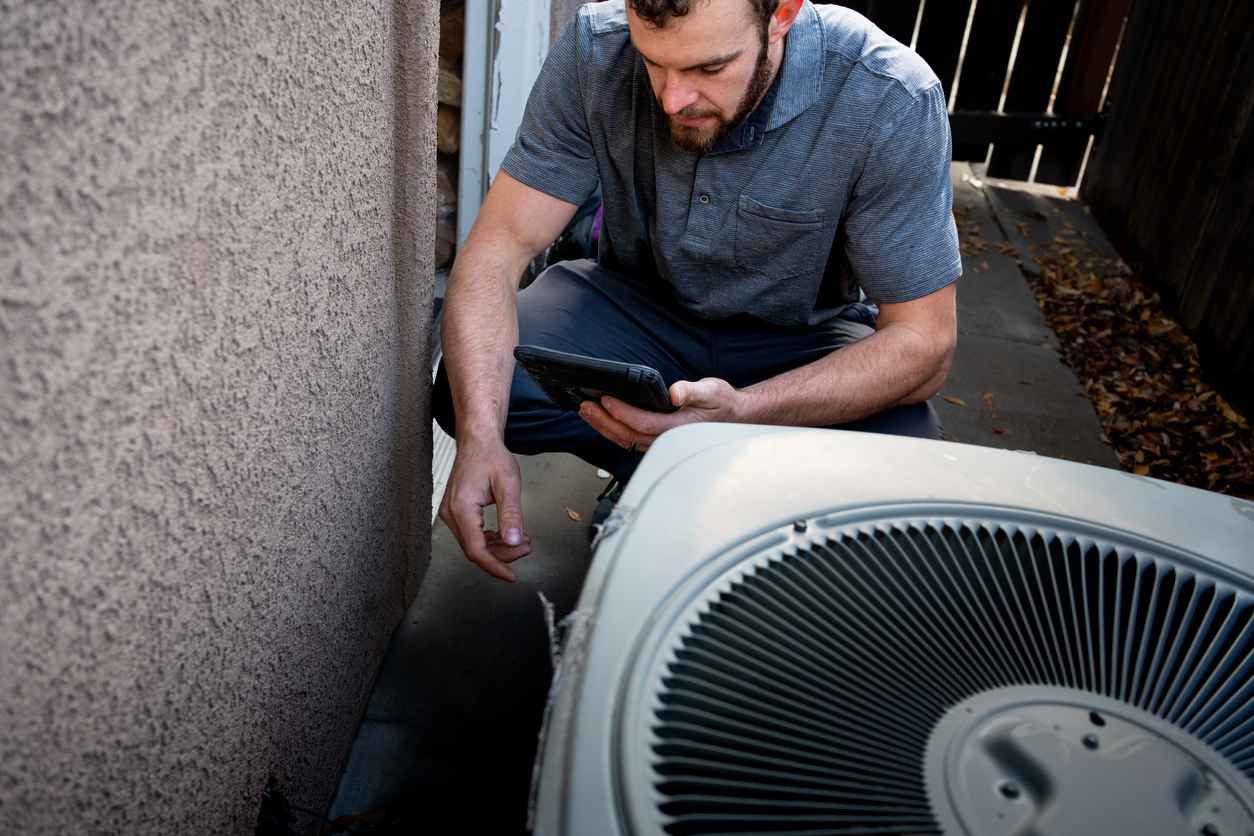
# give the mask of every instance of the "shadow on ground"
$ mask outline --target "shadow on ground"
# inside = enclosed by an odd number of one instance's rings
[[[520,457],[524,480],[524,514],[534,553],[515,565],[520,582],[511,586],[489,577],[464,559],[449,530],[438,520],[433,526],[433,559],[418,596],[391,642],[330,815],[349,833],[466,833],[521,834],[525,826],[533,760],[551,672],[548,633],[539,592],[552,602],[559,619],[574,607],[588,564],[587,530],[596,497],[606,484],[592,467],[568,455]]]

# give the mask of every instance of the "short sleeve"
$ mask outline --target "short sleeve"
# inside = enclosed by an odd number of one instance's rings
[[[517,138],[502,163],[502,169],[520,182],[561,200],[580,206],[597,187],[598,175],[586,114],[579,70],[581,32],[587,25],[580,14],[552,46],[529,96]],[[584,30],[581,39],[590,41],[590,35]]]
[[[952,212],[953,195],[950,171],[952,144],[947,110],[940,84],[934,84],[903,104],[872,136],[860,176],[855,183],[846,222],[847,255],[857,281],[873,303],[898,303],[920,298],[951,284],[961,276],[962,269],[956,225]]]

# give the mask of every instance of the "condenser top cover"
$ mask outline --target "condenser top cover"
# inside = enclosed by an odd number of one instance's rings
[[[955,444],[849,432],[702,424],[671,431],[658,440],[629,484],[600,542],[577,609],[570,618],[544,737],[534,830],[545,835],[627,834],[1082,833],[1102,823],[1126,832],[1254,834],[1254,503],[1114,471],[1031,455]]]

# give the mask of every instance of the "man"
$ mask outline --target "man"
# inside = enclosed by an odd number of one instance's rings
[[[532,92],[522,126],[452,272],[444,312],[445,359],[437,380],[434,411],[442,426],[456,435],[459,450],[440,511],[468,558],[497,578],[515,580],[508,563],[528,553],[516,452],[569,451],[626,479],[654,438],[672,426],[697,421],[826,426],[939,437],[927,399],[940,390],[955,346],[955,281],[962,275],[949,179],[950,141],[943,90],[923,61],[850,10],[795,0],[625,0],[586,5],[552,50]],[[512,361],[518,340],[561,350],[654,366],[670,382],[675,414],[652,414],[610,398],[584,403],[578,414],[560,411]],[[557,264],[519,294],[517,285],[527,263],[556,237],[599,184],[605,205],[598,260]],[[483,531],[483,508],[496,504],[499,531]]]

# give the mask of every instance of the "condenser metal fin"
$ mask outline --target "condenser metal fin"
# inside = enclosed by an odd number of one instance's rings
[[[1080,836],[1084,834],[1254,836],[1254,505],[1221,495],[1052,458],[957,444],[842,431],[704,424],[678,428],[659,437],[622,494],[619,517],[602,533],[578,606],[590,618],[575,658],[567,647],[544,750],[535,819],[537,836],[851,836],[857,834],[976,836]]]
[[[1043,835],[1085,832],[1084,819],[1100,809],[1107,832],[1158,834],[1201,833],[1206,826],[1245,836],[1254,830],[1254,601],[1249,590],[1206,576],[1168,548],[1152,553],[1122,542],[1086,539],[1074,533],[978,520],[910,520],[840,532],[751,566],[725,588],[692,607],[693,617],[675,627],[652,714],[653,787],[661,829],[677,836],[732,833],[795,834],[1030,832]],[[1152,784],[1156,794],[1133,804]]]

